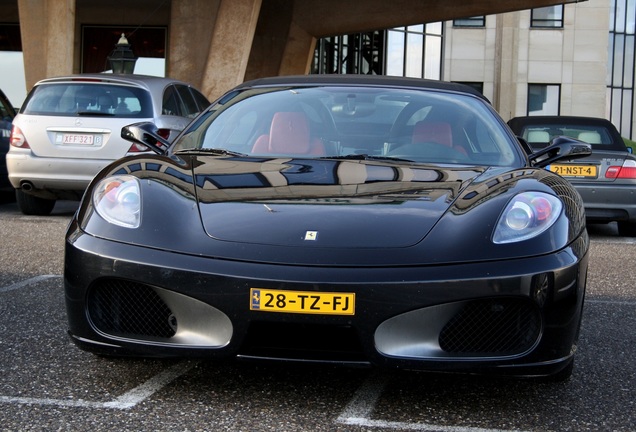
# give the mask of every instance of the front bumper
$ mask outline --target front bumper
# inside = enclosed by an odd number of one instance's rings
[[[206,258],[144,248],[96,238],[77,230],[69,230],[65,255],[65,290],[70,334],[74,342],[85,349],[106,355],[233,357],[367,364],[423,370],[513,373],[529,375],[551,374],[566,366],[575,351],[582,311],[587,267],[587,236],[580,238],[572,246],[552,255],[507,261],[423,267],[385,268],[334,268],[268,265]],[[250,287],[300,291],[356,293],[355,315],[348,316],[277,313],[250,310]]]

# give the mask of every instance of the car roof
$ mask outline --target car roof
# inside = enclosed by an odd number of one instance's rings
[[[97,82],[116,84],[132,85],[145,88],[149,90],[157,90],[165,88],[169,84],[180,84],[191,87],[191,84],[171,78],[152,76],[127,74],[93,73],[95,74],[77,74],[62,76],[52,77],[41,80],[36,83],[36,87],[43,84],[61,83],[66,82],[87,80]]]
[[[558,126],[596,126],[604,128],[609,132],[612,142],[611,146],[607,145],[608,143],[602,145],[592,144],[592,148],[602,148],[607,150],[628,151],[620,133],[612,122],[604,118],[597,117],[575,116],[560,116],[552,115],[550,116],[522,116],[513,118],[507,123],[516,134],[520,134],[522,128],[535,125],[542,126],[549,126],[553,125]]]
[[[234,89],[242,89],[256,87],[283,86],[310,86],[333,85],[360,85],[392,87],[401,87],[438,90],[470,94],[486,101],[489,102],[487,98],[475,89],[467,85],[449,82],[433,80],[413,78],[373,75],[361,75],[351,74],[347,75],[331,74],[315,74],[311,75],[280,76],[257,79],[245,82]]]
[[[564,123],[574,125],[601,125],[609,128],[610,129],[616,129],[614,125],[607,119],[598,117],[574,116],[549,115],[547,116],[521,116],[513,118],[507,123],[521,126],[529,124],[535,124],[539,123],[544,124],[562,124]]]

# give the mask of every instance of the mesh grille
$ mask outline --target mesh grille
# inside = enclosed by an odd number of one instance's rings
[[[101,281],[92,287],[88,295],[89,315],[96,328],[105,333],[117,336],[136,338],[152,337],[159,338],[171,338],[176,332],[176,321],[171,311],[151,287],[133,282],[110,279]]]
[[[467,355],[511,355],[523,353],[533,346],[540,334],[541,325],[539,311],[529,301],[517,299],[490,299],[469,302],[450,320],[442,330],[439,337],[440,346],[445,352]]]

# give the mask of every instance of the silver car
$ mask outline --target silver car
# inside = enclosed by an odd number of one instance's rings
[[[96,173],[113,161],[131,153],[148,151],[147,147],[131,144],[120,137],[122,127],[133,123],[149,121],[155,123],[161,136],[171,141],[195,117],[210,104],[208,99],[189,84],[168,78],[132,75],[94,74],[81,74],[47,79],[38,82],[29,93],[13,123],[7,162],[9,181],[16,190],[17,203],[24,214],[45,215],[51,213],[57,199],[78,200]]]

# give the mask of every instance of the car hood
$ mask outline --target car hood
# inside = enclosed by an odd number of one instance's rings
[[[363,160],[310,159],[284,159],[242,160],[238,158],[198,157],[193,163],[193,178],[200,215],[206,233],[214,239],[236,243],[282,246],[368,248],[397,248],[411,246],[421,241],[453,204],[458,196],[486,168],[441,168]]]

